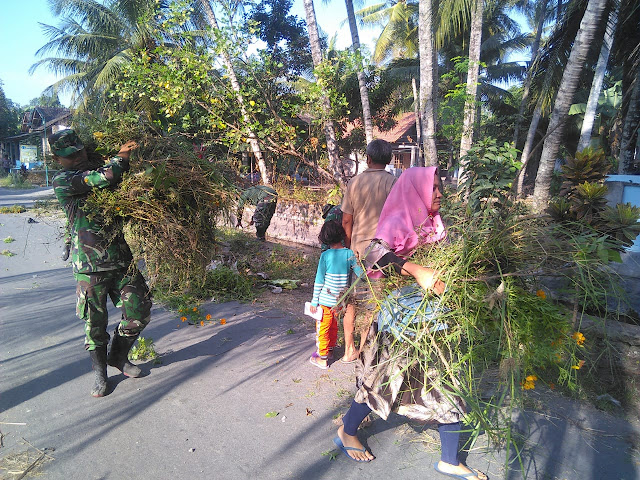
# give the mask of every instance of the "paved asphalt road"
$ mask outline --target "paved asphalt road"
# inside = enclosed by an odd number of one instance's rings
[[[406,423],[401,416],[393,416],[388,423],[377,419],[359,434],[378,459],[368,464],[357,464],[336,453],[332,440],[337,427],[332,419],[345,411],[353,395],[353,365],[334,364],[327,372],[313,367],[306,361],[314,346],[311,322],[254,304],[204,304],[203,310],[215,319],[227,318],[226,326],[186,327],[175,314],[154,306],[151,323],[142,335],[153,339],[162,359],[161,365],[145,364],[146,378],[126,379],[110,368],[112,394],[99,400],[88,395],[92,380],[89,357],[83,348],[82,326],[74,315],[75,289],[70,266],[59,259],[61,220],[28,213],[0,215],[0,239],[11,235],[16,241],[2,246],[17,255],[0,257],[0,430],[3,436],[0,451],[0,468],[28,448],[23,439],[40,449],[49,448],[52,459],[39,465],[40,479],[168,480],[229,479],[445,479],[433,470],[438,448],[421,441],[420,428]],[[637,424],[549,394],[534,392],[534,399],[544,403],[544,412],[517,416],[517,421],[527,438],[524,455],[524,477],[530,479],[640,479]],[[505,452],[476,449],[467,457],[468,464],[487,472],[492,480],[503,477]],[[518,467],[510,471],[506,478],[524,478]],[[0,469],[0,477],[10,479],[18,477]],[[112,309],[112,326],[119,315]]]

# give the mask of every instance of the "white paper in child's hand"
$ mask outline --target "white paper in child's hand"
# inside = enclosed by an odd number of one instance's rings
[[[315,319],[316,320],[322,320],[323,310],[320,306],[318,306],[315,314],[311,313],[311,302],[305,302],[304,310],[304,314],[309,316]]]

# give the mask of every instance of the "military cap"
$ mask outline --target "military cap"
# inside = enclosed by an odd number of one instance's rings
[[[65,157],[72,155],[74,153],[84,149],[84,145],[79,138],[74,129],[66,129],[55,133],[48,138],[48,141],[52,151],[56,156]]]

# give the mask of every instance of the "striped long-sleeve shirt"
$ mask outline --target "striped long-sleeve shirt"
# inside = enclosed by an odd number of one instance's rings
[[[349,274],[352,269],[356,276],[362,275],[362,269],[358,264],[353,251],[345,248],[327,250],[321,254],[315,280],[313,298],[311,303],[315,306],[322,305],[329,307],[335,306],[349,284]]]

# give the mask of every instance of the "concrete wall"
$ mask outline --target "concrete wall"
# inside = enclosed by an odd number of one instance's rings
[[[324,221],[322,218],[322,207],[314,204],[296,203],[284,200],[279,200],[277,206],[275,214],[267,231],[267,237],[271,237],[310,246],[319,247],[318,235]],[[242,225],[246,228],[253,214],[254,208],[245,208]],[[254,232],[256,230],[252,227],[248,227]]]

